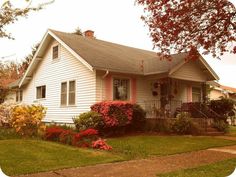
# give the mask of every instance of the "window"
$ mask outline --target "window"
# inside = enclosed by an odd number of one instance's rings
[[[36,87],[36,97],[37,99],[46,98],[46,86],[44,85],[45,86],[40,86]]]
[[[113,100],[129,100],[130,95],[129,91],[130,92],[129,86],[130,84],[130,80],[128,79],[124,79],[114,78],[113,83]]]
[[[197,87],[192,87],[192,102],[200,102],[201,100],[201,88]]]
[[[52,59],[58,59],[59,53],[59,48],[57,44],[56,46],[52,47]]]
[[[21,102],[23,99],[23,91],[21,90],[17,90],[16,93],[16,102]]]
[[[72,106],[70,105],[75,105],[76,101],[75,97],[76,95],[76,82],[74,81],[70,81],[68,82],[62,82],[61,85],[61,105],[64,106],[68,106],[66,105]]]
[[[61,82],[61,105],[67,105],[67,82],[63,82],[62,84]]]
[[[69,105],[75,105],[75,81],[69,81]]]

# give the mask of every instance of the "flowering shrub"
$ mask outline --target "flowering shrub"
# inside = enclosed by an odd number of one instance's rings
[[[113,148],[107,144],[106,141],[106,140],[100,138],[97,140],[92,142],[92,148],[106,150],[110,150]]]
[[[56,126],[52,126],[54,127],[50,127],[46,128],[46,131],[44,137],[46,140],[55,141],[59,141],[59,137],[62,132],[65,131],[63,128]]]
[[[59,137],[59,141],[64,144],[72,145],[73,139],[75,134],[76,133],[71,130],[64,130],[60,133]]]
[[[98,131],[94,129],[88,129],[83,131],[82,131],[74,135],[73,142],[72,144],[75,146],[80,147],[91,147],[91,142],[97,139],[98,137]]]
[[[45,126],[42,122],[42,120],[44,117],[46,113],[46,109],[43,106],[39,105],[17,105],[12,109],[11,118],[11,125],[15,130],[16,132],[22,136],[33,136],[38,135],[39,132],[45,130]]]
[[[91,106],[91,110],[101,114],[105,125],[105,127],[115,127],[124,126],[130,124],[132,119],[133,111],[133,104],[128,102],[122,101],[104,101],[95,104]]]
[[[46,130],[45,137],[43,137],[47,140],[54,141],[62,142],[61,143],[75,146],[80,147],[91,147],[105,150],[109,150],[112,149],[111,146],[107,145],[105,141],[99,138],[98,140],[98,131],[94,129],[88,129],[77,133],[69,129],[65,129],[59,126],[54,126],[52,127],[48,127]]]
[[[104,125],[102,118],[102,117],[99,113],[91,111],[89,111],[84,113],[83,113],[78,116],[75,116],[73,119],[75,125],[77,129],[77,130],[82,131],[80,130],[85,130],[89,128],[93,128],[97,130],[102,129],[102,128]]]
[[[11,114],[12,110],[16,105],[17,104],[9,103],[4,103],[0,105],[0,127],[3,126],[9,126],[11,118]]]

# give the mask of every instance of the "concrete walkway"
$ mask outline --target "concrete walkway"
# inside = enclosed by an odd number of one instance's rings
[[[204,150],[186,153],[167,156],[159,157],[148,159],[136,160],[121,162],[105,164],[101,164],[93,166],[80,167],[60,170],[35,174],[17,176],[20,177],[155,177],[157,173],[162,173],[174,171],[181,169],[191,168],[212,163],[232,158],[236,158],[236,146],[225,146],[227,147],[213,148],[208,150]]]

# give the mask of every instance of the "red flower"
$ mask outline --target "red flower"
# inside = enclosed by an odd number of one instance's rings
[[[96,149],[109,150],[111,150],[113,148],[107,144],[106,141],[106,140],[100,138],[97,140],[92,142],[92,147]]]

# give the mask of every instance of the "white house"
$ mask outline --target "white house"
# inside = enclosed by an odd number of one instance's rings
[[[23,77],[11,86],[15,90],[6,98],[27,104],[39,103],[47,107],[47,114],[44,120],[46,122],[72,123],[72,117],[89,110],[91,105],[102,100],[125,100],[140,103],[150,114],[154,106],[157,110],[162,108],[167,109],[172,115],[179,106],[185,102],[191,102],[202,101],[204,98],[204,84],[208,81],[217,80],[219,79],[217,75],[202,57],[195,61],[185,61],[185,53],[173,55],[173,61],[160,60],[156,53],[99,40],[93,37],[93,31],[87,30],[84,36],[71,33],[66,33],[53,30],[48,30],[44,36],[37,51],[36,52],[31,63]]]

